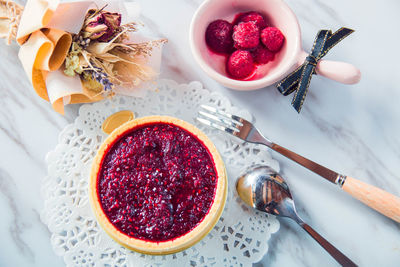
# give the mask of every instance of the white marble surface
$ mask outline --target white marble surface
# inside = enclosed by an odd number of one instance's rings
[[[357,1],[287,0],[289,5],[297,15],[303,32],[303,46],[308,50],[319,28],[330,28],[334,30],[341,26],[353,27],[356,32],[330,51],[326,58],[351,62],[361,69],[363,76],[359,85],[345,86],[321,77],[314,77],[305,105],[300,115],[296,114],[290,105],[291,97],[283,97],[272,87],[250,92],[238,92],[224,88],[206,76],[195,63],[189,49],[188,38],[189,25],[192,15],[202,0],[141,0],[143,20],[151,34],[168,38],[170,42],[165,47],[161,77],[174,79],[183,83],[199,79],[209,90],[216,90],[228,96],[234,104],[250,110],[256,118],[257,124],[269,138],[282,145],[333,169],[377,186],[400,196],[400,125],[400,114],[398,82],[400,55],[398,48],[400,38],[398,34],[400,2],[395,0],[379,1]],[[47,152],[56,146],[58,133],[77,116],[78,106],[68,107],[65,118],[56,114],[47,103],[37,97],[30,85],[17,58],[18,47],[14,46],[8,47],[1,42],[0,47],[0,214],[0,266],[64,266],[63,260],[53,253],[50,243],[50,233],[39,217],[43,204],[40,193],[41,182],[46,173],[44,158]],[[282,173],[290,185],[301,216],[360,266],[400,266],[400,225],[361,204],[321,178],[273,152],[281,164]],[[324,250],[293,222],[281,219],[281,228],[269,242],[269,252],[257,266],[335,266],[336,264]]]

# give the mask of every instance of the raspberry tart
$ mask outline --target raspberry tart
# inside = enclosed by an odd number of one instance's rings
[[[93,162],[89,186],[90,202],[96,217],[103,228],[111,237],[125,247],[142,253],[159,255],[174,253],[190,247],[206,235],[214,226],[222,213],[226,198],[227,183],[225,167],[221,158],[215,147],[205,134],[191,124],[172,117],[162,116],[150,116],[129,121],[113,131],[102,144]]]

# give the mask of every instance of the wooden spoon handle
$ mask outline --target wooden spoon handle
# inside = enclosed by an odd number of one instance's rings
[[[381,189],[363,182],[354,178],[347,176],[343,185],[342,184],[342,189],[348,193],[355,198],[372,208],[390,218],[397,222],[400,222],[400,198],[389,193]]]

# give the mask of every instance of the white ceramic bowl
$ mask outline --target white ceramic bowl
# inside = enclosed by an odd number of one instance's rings
[[[295,15],[283,0],[206,0],[198,9],[195,13],[191,22],[189,39],[192,52],[195,59],[202,69],[212,78],[226,87],[239,90],[252,90],[262,88],[273,84],[279,81],[298,66],[302,64],[307,54],[301,47],[301,34],[299,24]],[[248,11],[257,11],[263,14],[266,18],[268,24],[279,28],[285,37],[285,43],[272,62],[258,66],[255,74],[250,80],[238,80],[229,78],[225,70],[226,62],[226,57],[214,53],[208,49],[205,40],[205,32],[208,24],[217,19],[223,19],[232,22],[236,14]],[[358,82],[360,78],[360,73],[358,69],[347,63],[321,60],[318,64],[316,70],[317,73],[343,83],[349,84]]]

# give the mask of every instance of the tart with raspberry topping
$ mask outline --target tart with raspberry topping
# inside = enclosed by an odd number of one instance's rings
[[[94,212],[100,224],[111,237],[126,247],[139,252],[149,254],[165,254],[174,253],[185,249],[196,243],[212,229],[221,215],[226,198],[227,185],[225,168],[222,160],[215,147],[205,134],[192,125],[179,119],[165,116],[149,116],[129,121],[112,132],[101,146],[93,162],[89,187],[90,201]]]

